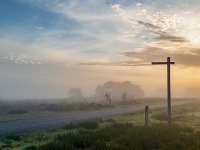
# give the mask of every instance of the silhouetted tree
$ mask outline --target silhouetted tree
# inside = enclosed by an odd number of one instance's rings
[[[127,93],[123,92],[122,95],[122,100],[126,100],[126,97]]]
[[[111,105],[111,100],[110,93],[106,92],[105,96],[106,100],[110,103],[108,104]]]

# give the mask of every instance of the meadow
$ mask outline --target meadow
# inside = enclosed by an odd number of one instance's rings
[[[120,107],[137,106],[141,106],[155,104],[161,104],[166,103],[166,99],[162,98],[142,98],[140,99],[133,99],[124,101],[120,100],[115,100],[111,106],[109,105],[108,104],[106,100],[99,100],[98,99],[96,103],[88,99],[83,99],[82,101],[74,99],[63,99],[41,100],[11,100],[13,101],[0,100],[0,122],[5,121],[22,119],[42,117],[56,115],[68,114],[76,112],[85,111],[90,111],[94,110],[107,109],[115,107]],[[187,102],[191,100],[189,99],[174,99],[173,101],[176,103],[183,102]]]
[[[83,111],[89,111],[103,109],[112,108],[115,106],[113,105],[108,105],[105,103],[98,103],[90,102],[82,101],[84,102],[77,101],[71,102],[70,103],[68,99],[61,99],[57,100],[25,100],[1,101],[0,99],[0,122],[12,120],[17,120],[21,119],[34,118],[50,116],[57,115],[68,114]]]
[[[49,150],[82,149],[144,149],[200,149],[200,120],[199,122],[200,114],[200,101],[195,101],[190,103],[174,106],[172,108],[172,126],[170,129],[167,125],[167,108],[151,110],[151,106],[148,102],[150,108],[149,113],[149,127],[144,126],[144,111],[108,118],[97,118],[94,120],[87,120],[80,122],[68,124],[61,128],[48,130],[38,131],[22,134],[12,134],[7,136],[0,141],[0,149],[11,150],[9,149],[20,150]]]

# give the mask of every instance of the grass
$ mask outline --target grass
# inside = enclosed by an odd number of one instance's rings
[[[174,126],[171,128],[169,128],[165,125],[154,125],[149,127],[139,126],[135,126],[129,123],[124,124],[120,123],[117,123],[112,125],[98,130],[92,131],[83,130],[76,133],[72,132],[67,133],[56,136],[54,139],[42,145],[37,148],[39,150],[55,150],[60,149],[58,150],[73,149],[89,149],[87,150],[98,149],[106,150],[115,149],[122,149],[126,150],[133,149],[170,149],[168,150],[175,149],[190,149],[198,147],[200,143],[200,133],[194,133],[190,128],[178,126]]]
[[[10,109],[0,108],[0,122],[12,120],[17,120],[21,119],[34,118],[49,116],[56,115],[68,114],[76,112],[85,111],[91,111],[101,109],[109,109],[111,106],[93,103],[89,103],[84,105],[80,103],[76,104],[66,104],[62,105],[63,107],[63,111],[55,111],[37,110],[21,109]],[[166,103],[166,99],[162,98],[146,98],[142,99],[128,100],[121,102],[114,102],[115,107],[127,107],[132,105],[133,106],[149,105],[154,104],[161,104]],[[174,102],[178,102],[189,101],[188,99],[174,99]]]
[[[0,150],[3,149],[8,150],[12,149],[17,150],[42,150],[49,149],[47,150],[78,149],[125,149],[181,149],[200,149],[200,106],[200,102],[194,102],[196,103],[185,104],[178,106],[172,106],[172,127],[168,128],[167,124],[166,115],[167,113],[166,108],[152,110],[150,105],[149,112],[149,126],[147,127],[144,126],[144,111],[139,112],[135,113],[108,118],[91,120],[86,120],[81,122],[73,123],[66,125],[62,128],[40,131],[32,132],[27,134],[15,135],[10,135],[0,141]]]
[[[23,114],[28,113],[28,111],[24,109],[12,109],[14,110],[10,110],[6,113],[11,114]]]
[[[27,113],[14,113],[16,114],[5,113],[2,115],[0,115],[0,122],[11,120],[17,120],[21,119],[34,118],[49,116],[56,115],[69,114],[74,113],[79,111],[64,112],[60,112],[48,111],[30,111]]]
[[[62,128],[64,129],[75,129],[79,128],[90,129],[97,129],[99,125],[99,120],[95,119],[97,120],[89,119],[91,120],[85,120],[81,122],[77,123],[73,123],[67,124]]]
[[[92,103],[85,105],[80,105],[82,104],[77,105],[77,109],[75,104],[72,105],[67,105],[67,108],[65,108],[67,110],[59,111],[46,111],[42,110],[28,111],[25,109],[12,109],[10,110],[0,109],[0,122],[12,120],[26,119],[31,118],[36,118],[50,116],[57,115],[61,115],[74,113],[82,111],[92,111],[102,109],[107,109],[114,108],[114,106],[104,105]],[[73,107],[71,109],[70,106],[71,106]],[[70,109],[68,109],[69,106]]]

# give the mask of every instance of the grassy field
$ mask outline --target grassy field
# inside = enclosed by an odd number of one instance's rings
[[[7,108],[7,109],[0,107],[0,122],[12,120],[26,119],[31,118],[36,118],[50,116],[57,115],[61,115],[74,113],[82,111],[92,111],[102,109],[109,109],[115,107],[114,105],[110,105],[94,103],[85,103],[87,104],[82,103],[68,104],[64,103],[63,105],[61,104],[45,104],[45,105],[41,107],[40,105],[35,107],[34,109],[23,108]]]
[[[166,99],[162,98],[145,98],[143,99],[139,99],[123,101],[118,101],[113,103],[113,106],[110,106],[103,104],[89,103],[85,105],[81,104],[83,103],[73,104],[69,104],[65,106],[67,107],[60,109],[62,110],[57,110],[57,109],[53,111],[54,110],[30,110],[26,108],[17,109],[13,109],[13,107],[11,110],[3,108],[0,107],[0,122],[5,121],[11,120],[15,120],[31,118],[35,118],[48,116],[57,115],[68,114],[83,111],[91,111],[101,109],[108,109],[111,107],[120,107],[137,106],[141,106],[155,104],[161,104],[166,103]],[[185,102],[191,101],[188,99],[173,99],[174,103]]]
[[[200,149],[200,102],[196,101],[195,102],[172,107],[172,127],[168,129],[167,122],[167,108],[152,110],[150,104],[149,119],[149,126],[147,127],[144,126],[144,113],[143,111],[135,113],[108,118],[85,121],[78,123],[65,125],[63,128],[41,131],[33,132],[25,134],[17,135],[13,134],[6,137],[0,141],[0,149],[11,150],[9,149],[20,150],[45,150],[86,149],[171,149]]]

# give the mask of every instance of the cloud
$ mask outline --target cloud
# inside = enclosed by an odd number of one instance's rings
[[[162,28],[154,25],[151,23],[140,21],[138,21],[138,23],[143,25],[149,29],[152,30],[156,31],[160,31]]]
[[[184,67],[200,67],[200,48],[194,48],[184,47],[180,47],[175,50],[161,49],[163,48],[153,47],[144,47],[143,49],[120,52],[117,53],[119,54],[132,59],[139,60],[138,63],[141,62],[148,62],[161,61],[165,61],[167,57],[171,57],[172,61],[175,61],[177,66]]]
[[[119,61],[117,62],[95,62],[81,63],[78,65],[82,65],[97,66],[148,66],[151,64],[149,63],[143,62],[129,61]]]
[[[44,27],[40,27],[36,26],[35,28],[39,30],[42,30],[43,28]]]
[[[183,42],[188,42],[190,41],[185,38],[186,37],[181,37],[174,35],[162,32],[154,32],[160,36],[158,36],[153,39],[158,40],[165,41],[176,42],[185,43]]]
[[[26,55],[22,53],[19,54],[14,52],[12,53],[7,54],[9,55],[0,55],[1,61],[3,63],[9,62],[9,63],[24,64],[28,64],[37,65],[35,64],[41,65],[42,63],[40,61],[34,60]]]
[[[66,24],[73,23],[73,26],[70,31],[67,26],[48,28],[41,26],[36,26],[37,30],[37,35],[33,36],[35,33],[26,34],[29,38],[20,36],[21,32],[20,31],[13,33],[11,37],[5,37],[12,42],[15,38],[22,46],[24,43],[24,50],[21,51],[28,56],[29,60],[22,59],[21,63],[29,63],[33,62],[48,63],[46,62],[65,64],[72,61],[74,64],[82,62],[87,62],[95,60],[100,61],[105,59],[114,63],[124,61],[128,58],[129,59],[139,60],[149,62],[148,55],[157,57],[171,55],[176,55],[175,51],[165,50],[168,49],[172,49],[177,51],[178,54],[183,53],[183,49],[193,49],[196,47],[190,44],[194,41],[198,42],[198,38],[191,38],[191,34],[186,30],[188,22],[186,18],[196,14],[194,10],[193,13],[186,13],[187,17],[181,15],[181,13],[177,13],[178,8],[170,8],[170,10],[164,9],[154,8],[153,5],[138,3],[131,3],[131,6],[120,4],[109,4],[104,1],[95,1],[87,0],[83,2],[81,1],[51,1],[41,0],[31,1],[24,1],[24,2],[59,15],[61,15],[58,24]],[[26,43],[30,37],[32,37],[31,43]],[[10,57],[9,60],[15,60],[17,58]],[[12,53],[15,49],[14,47],[13,50],[6,54]],[[184,12],[188,12],[190,10],[184,10]],[[75,59],[71,58],[76,55]]]

